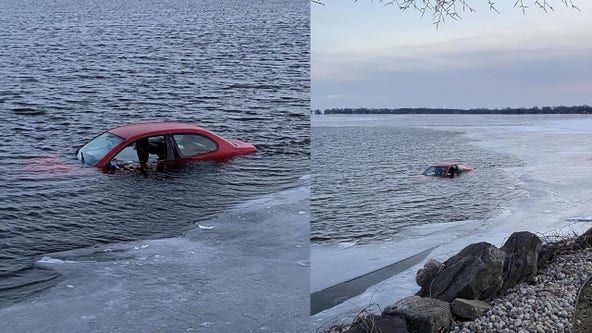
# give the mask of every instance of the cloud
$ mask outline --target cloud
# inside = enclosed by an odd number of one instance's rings
[[[340,3],[339,11],[331,13],[328,5],[323,15],[316,15],[313,9],[311,65],[311,86],[312,104],[314,108],[339,107],[487,107],[592,104],[589,88],[592,82],[592,3],[585,2],[581,12],[560,8],[548,15],[534,9],[526,14],[501,7],[503,14],[498,15],[485,11],[476,15],[468,14],[461,22],[448,22],[436,32],[431,25],[401,17],[397,11],[377,11],[368,4],[361,6]]]
[[[416,45],[399,45],[370,50],[357,50],[342,54],[333,54],[313,51],[312,70],[312,80],[363,80],[376,73],[390,72],[392,73],[418,70],[422,71],[427,70],[439,71],[446,70],[458,70],[463,68],[489,66],[493,64],[509,64],[518,62],[576,58],[584,56],[592,56],[592,40],[588,42],[556,34],[548,37],[555,42],[551,43],[536,36],[527,36],[508,38],[504,36],[475,36],[465,37],[439,42],[435,42]]]
[[[592,83],[586,82],[582,83],[568,84],[560,84],[552,85],[548,86],[548,90],[562,92],[586,92],[590,94],[592,101]]]
[[[591,79],[592,58],[585,54],[575,57],[563,58],[558,54],[554,57],[518,57],[515,61],[502,62],[498,61],[484,62],[477,65],[454,68],[446,67],[439,70],[427,69],[418,69],[402,71],[381,71],[369,69],[353,71],[359,75],[358,80],[312,80],[312,107],[321,108],[338,106],[343,107],[453,107],[466,108],[546,105],[569,105],[592,104]],[[324,96],[338,95],[339,99],[330,100]]]

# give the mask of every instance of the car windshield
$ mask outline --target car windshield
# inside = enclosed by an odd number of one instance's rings
[[[430,166],[429,168],[424,171],[423,175],[430,176],[436,176],[443,177],[446,170],[446,167],[440,166]]]
[[[79,149],[75,157],[80,160],[84,165],[94,166],[100,161],[111,151],[118,145],[124,141],[124,139],[108,132],[105,132],[94,139]]]

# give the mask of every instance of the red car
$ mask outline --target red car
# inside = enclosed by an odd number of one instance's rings
[[[86,165],[106,169],[115,169],[150,163],[156,163],[160,166],[177,165],[190,161],[220,161],[229,159],[236,156],[249,154],[257,151],[256,147],[248,143],[234,139],[225,139],[213,133],[192,124],[172,122],[152,122],[135,124],[114,128],[99,135],[76,151],[76,158]]]
[[[452,178],[461,174],[469,172],[475,169],[464,164],[455,162],[443,162],[441,163],[433,164],[424,171],[421,175],[428,176],[443,177]]]

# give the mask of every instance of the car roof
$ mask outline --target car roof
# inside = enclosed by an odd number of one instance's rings
[[[192,130],[196,130],[205,131],[204,129],[192,124],[177,122],[149,122],[145,123],[140,123],[127,125],[111,129],[108,132],[112,133],[121,137],[126,138],[143,134],[156,133],[160,133],[169,131],[173,130],[177,131]]]
[[[463,164],[462,163],[456,162],[440,162],[438,163],[433,164],[430,166],[441,167],[447,167],[459,164]]]

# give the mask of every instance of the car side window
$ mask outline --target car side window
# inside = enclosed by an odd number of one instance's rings
[[[128,165],[143,162],[155,162],[162,161],[167,159],[167,150],[164,136],[152,136],[154,137],[143,138],[132,143],[127,146],[114,157],[113,161],[118,165]]]
[[[440,177],[445,176],[446,168],[447,167],[437,167],[431,166],[433,167],[429,167],[424,173],[424,175],[431,176],[436,176]]]
[[[177,134],[173,136],[174,140],[177,144],[178,150],[182,157],[190,157],[195,156],[202,155],[214,152],[218,150],[218,146],[216,142],[209,138],[203,135],[195,134]]]

